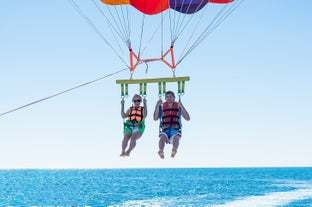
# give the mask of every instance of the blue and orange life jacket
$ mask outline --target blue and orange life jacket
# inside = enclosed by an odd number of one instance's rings
[[[175,129],[179,129],[181,128],[180,119],[180,115],[179,104],[176,102],[173,103],[171,109],[169,106],[167,102],[164,102],[162,108],[162,119],[161,128],[164,129],[171,127]]]
[[[130,112],[128,117],[128,121],[133,122],[131,123],[143,122],[143,107],[139,106],[141,107],[136,108],[134,107],[130,107]]]

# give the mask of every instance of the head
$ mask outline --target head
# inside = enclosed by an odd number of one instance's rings
[[[166,102],[171,103],[173,103],[175,100],[175,95],[173,91],[167,91],[165,95],[165,98]]]
[[[141,96],[137,94],[135,94],[132,99],[132,101],[134,105],[135,106],[139,106],[142,100]]]

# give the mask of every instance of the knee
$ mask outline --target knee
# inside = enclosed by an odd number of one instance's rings
[[[180,140],[181,136],[179,135],[177,135],[173,137],[173,142],[178,142]]]
[[[126,140],[129,140],[130,138],[130,136],[127,132],[125,135],[124,133],[124,138],[122,139]]]
[[[137,132],[133,133],[133,135],[131,136],[131,140],[135,141],[141,137],[143,135],[139,132]]]
[[[165,142],[166,141],[166,137],[163,135],[162,135],[158,138],[160,138],[160,141]]]
[[[180,139],[181,137],[181,135],[179,134],[177,134],[173,137],[176,139]]]

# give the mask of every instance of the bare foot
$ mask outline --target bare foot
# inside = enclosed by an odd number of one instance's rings
[[[177,152],[177,151],[178,150],[173,148],[172,150],[171,157],[174,158]]]
[[[162,151],[158,151],[158,153],[161,159],[164,159],[164,152]]]

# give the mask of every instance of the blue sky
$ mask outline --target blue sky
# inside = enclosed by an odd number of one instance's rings
[[[129,72],[126,71],[70,92],[0,117],[0,168],[99,168],[132,167],[243,167],[266,166],[312,166],[312,159],[312,95],[312,44],[311,1],[298,2],[277,0],[276,1],[246,1],[179,65],[176,72],[178,76],[191,76],[191,81],[186,84],[186,93],[181,99],[190,113],[191,121],[183,123],[183,135],[177,156],[173,160],[169,157],[171,146],[165,146],[165,160],[158,159],[158,122],[152,121],[152,113],[158,97],[156,85],[148,85],[147,103],[149,113],[146,122],[146,131],[129,158],[120,158],[122,134],[122,120],[120,116],[120,89],[114,80],[129,78]],[[0,114],[7,111],[125,68],[124,64],[81,18],[66,0],[45,1],[32,0],[26,1],[6,0],[1,2],[0,13],[1,32],[0,37]],[[138,68],[134,75],[138,77],[172,77],[170,70],[158,63],[150,63],[147,75],[143,66]],[[80,6],[89,14],[95,13],[90,2]],[[130,94],[138,93],[138,86],[130,86]],[[91,16],[96,23],[102,21],[98,16]],[[168,88],[176,91],[176,85],[169,83]],[[126,99],[126,106],[130,106],[130,99]],[[104,35],[111,33],[103,28]]]

